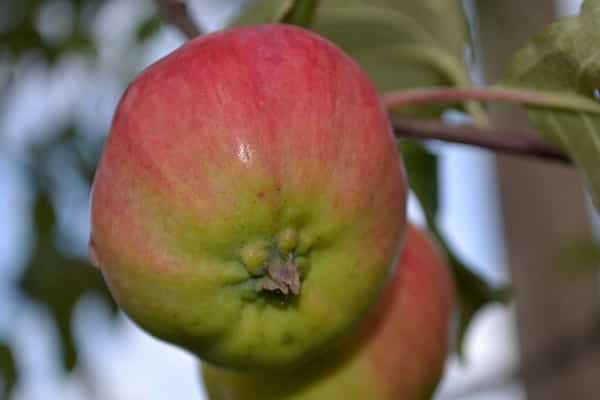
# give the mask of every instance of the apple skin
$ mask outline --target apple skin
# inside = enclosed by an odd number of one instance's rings
[[[406,178],[385,109],[367,76],[354,61],[327,40],[301,28],[274,24],[232,29],[210,34],[190,41],[143,71],[126,90],[117,108],[92,188],[90,258],[101,270],[112,294],[125,313],[150,334],[179,346],[212,363],[233,368],[271,369],[297,367],[338,343],[358,324],[376,301],[392,273],[405,233]],[[280,269],[289,262],[291,270]]]
[[[326,400],[330,399],[361,400],[419,400],[430,399],[441,376],[446,358],[449,328],[454,301],[454,286],[444,258],[428,233],[409,224],[405,247],[393,280],[382,296],[380,302],[345,349],[339,350],[335,355],[327,354],[321,359],[306,365],[298,371],[279,373],[249,373],[228,370],[202,363],[202,377],[210,399],[215,400]]]

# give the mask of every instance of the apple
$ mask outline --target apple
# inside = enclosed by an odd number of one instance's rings
[[[409,225],[405,247],[398,268],[390,285],[383,294],[380,302],[349,344],[335,354],[325,353],[321,359],[305,365],[297,371],[277,373],[256,373],[232,371],[202,363],[202,375],[210,400],[327,400],[331,399],[358,400],[422,400],[431,398],[442,373],[447,350],[449,328],[454,300],[454,287],[446,261],[427,232]]]
[[[378,298],[392,272],[401,247],[405,229],[406,178],[386,113],[366,73],[349,57],[327,40],[299,27],[273,24],[225,30],[194,39],[146,69],[131,83],[118,104],[92,187],[90,259],[100,268],[112,294],[122,309],[142,328],[157,337],[184,348],[212,363],[233,368],[274,369],[298,366],[338,343],[360,322]]]

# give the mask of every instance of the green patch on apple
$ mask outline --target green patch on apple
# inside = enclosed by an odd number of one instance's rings
[[[411,225],[408,229],[405,246],[393,279],[375,308],[349,341],[335,353],[328,353],[296,370],[267,372],[233,371],[203,363],[201,370],[202,378],[211,400],[321,400],[325,399],[422,400],[431,398],[441,375],[446,357],[449,328],[454,302],[454,288],[449,268],[441,250],[428,232]]]

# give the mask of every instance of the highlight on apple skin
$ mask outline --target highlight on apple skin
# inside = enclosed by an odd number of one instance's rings
[[[409,224],[406,242],[398,268],[390,285],[385,291],[380,301],[351,342],[335,354],[325,354],[321,359],[306,365],[298,371],[278,373],[253,373],[232,371],[202,363],[201,372],[210,400],[324,400],[333,399],[356,400],[423,400],[431,398],[442,373],[446,356],[450,322],[454,301],[454,286],[446,261],[428,233]]]
[[[127,315],[150,334],[177,345],[214,364],[239,369],[295,368],[343,341],[376,301],[393,270],[405,232],[406,179],[387,115],[368,77],[354,61],[327,40],[301,28],[275,24],[225,30],[192,40],[143,71],[128,87],[117,108],[93,184],[91,221],[90,258],[100,268],[114,298]]]

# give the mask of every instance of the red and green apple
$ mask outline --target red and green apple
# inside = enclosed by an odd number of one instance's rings
[[[117,303],[137,324],[153,335],[184,348],[213,364],[240,369],[293,368],[336,346],[357,326],[379,297],[393,271],[405,232],[406,178],[384,107],[365,72],[349,57],[327,40],[300,28],[275,24],[225,30],[192,40],[143,71],[126,90],[118,105],[93,184],[91,222],[90,257],[102,272]]]

